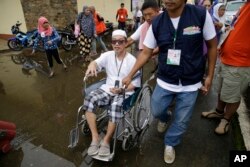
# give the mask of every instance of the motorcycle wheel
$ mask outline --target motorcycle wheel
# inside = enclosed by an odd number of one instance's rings
[[[62,36],[61,41],[62,46],[65,51],[70,51],[72,49],[72,45],[70,44],[66,44],[67,38],[66,36]]]
[[[43,46],[43,43],[40,41],[37,46],[37,50],[39,50],[41,52],[45,52],[45,50]]]
[[[13,55],[12,54],[11,59],[15,64],[22,64],[26,61],[25,57],[17,55]]]
[[[11,39],[9,39],[7,43],[8,46],[11,50],[18,51],[22,50],[22,46],[21,45],[18,41]]]

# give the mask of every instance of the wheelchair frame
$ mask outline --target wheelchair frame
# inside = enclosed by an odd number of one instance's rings
[[[117,140],[122,140],[122,150],[127,151],[137,146],[141,147],[140,143],[146,130],[147,130],[152,120],[150,109],[150,104],[152,89],[148,83],[150,81],[155,78],[154,74],[147,80],[146,80],[142,87],[137,89],[134,94],[125,99],[123,102],[122,113],[123,111],[124,116],[119,123],[117,123],[114,135],[113,136],[113,145],[110,144],[112,149],[110,156],[103,157],[98,155],[91,156],[92,158],[103,161],[112,161],[114,157],[115,153],[116,144]],[[83,105],[78,108],[77,117],[76,128],[71,130],[70,135],[70,141],[69,148],[74,148],[77,144],[79,140],[79,126],[81,126],[81,132],[85,135],[90,134],[90,130],[86,119],[83,113],[81,120],[80,117],[83,112]],[[97,114],[97,128],[100,133],[105,131],[104,124],[107,125],[108,119],[108,106],[99,108],[102,112]],[[99,81],[87,87],[86,81],[87,79],[85,76],[84,80],[84,87],[83,91],[84,95],[88,94],[93,90],[98,89],[104,82],[105,84],[106,79],[102,79]]]

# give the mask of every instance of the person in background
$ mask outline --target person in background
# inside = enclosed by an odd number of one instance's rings
[[[204,6],[209,12],[211,8],[211,1],[209,0],[204,0],[202,4],[202,6]]]
[[[91,45],[93,38],[97,37],[96,33],[96,29],[94,20],[93,15],[92,15],[88,6],[83,6],[83,8],[82,12],[78,15],[76,23],[77,24],[80,26],[80,35],[78,38],[79,45],[80,49],[80,55],[85,58],[86,61],[90,61],[90,57]]]
[[[142,19],[142,15],[143,17],[141,10],[140,11],[139,6],[136,6],[136,8],[133,14],[134,25],[134,29],[136,32],[137,29],[141,24],[143,20]]]
[[[153,18],[157,16],[159,13],[159,8],[157,3],[153,0],[149,1],[147,1],[143,3],[142,8],[141,8],[145,22],[139,26],[139,28],[128,38],[128,42],[126,47],[128,47],[134,43],[136,42],[134,41],[139,41],[139,50],[142,51],[143,49],[143,42],[145,38],[147,32],[152,22]]]
[[[54,75],[53,64],[53,56],[54,58],[58,64],[62,64],[63,68],[67,71],[67,67],[60,57],[58,51],[58,47],[57,43],[60,41],[60,37],[57,32],[55,28],[50,25],[46,17],[40,17],[38,20],[38,33],[39,33],[37,37],[34,41],[34,44],[32,54],[34,54],[37,47],[39,41],[42,40],[45,50],[47,58],[50,71],[49,76],[50,77],[52,77]]]
[[[127,9],[124,8],[124,3],[121,3],[120,7],[121,8],[117,10],[116,19],[118,22],[118,29],[126,30],[125,29],[126,25],[126,21],[128,17],[128,14]]]
[[[212,16],[214,23],[217,34],[217,41],[221,41],[220,40],[221,35],[225,32],[225,5],[223,3],[220,3],[216,4],[213,8],[213,14]]]
[[[95,55],[97,54],[96,47],[96,41],[101,45],[102,49],[104,52],[108,51],[108,50],[105,44],[102,39],[103,33],[105,32],[106,28],[106,26],[104,22],[104,18],[103,17],[102,18],[100,14],[96,12],[96,10],[94,6],[91,6],[89,7],[94,19],[96,30],[96,34],[97,34],[96,38],[93,38],[92,45],[92,50],[93,50],[91,55]]]
[[[248,0],[244,6],[241,9],[232,28],[229,33],[228,37],[226,38],[222,44],[220,49],[221,69],[218,73],[219,77],[217,85],[218,89],[218,93],[217,104],[216,108],[210,111],[202,112],[202,116],[209,119],[215,118],[220,119],[220,123],[218,125],[215,129],[215,133],[221,135],[226,134],[229,130],[230,122],[233,116],[236,112],[240,104],[242,94],[244,94],[249,86],[250,80],[250,46],[249,48],[250,40],[249,36],[250,34],[249,28],[250,26],[250,1]]]
[[[175,159],[175,151],[174,147],[180,144],[183,135],[187,130],[189,121],[190,121],[199,90],[200,88],[204,95],[207,95],[210,89],[212,82],[216,59],[216,35],[211,16],[206,9],[194,5],[186,4],[186,0],[163,0],[167,9],[155,18],[150,26],[144,41],[144,47],[137,59],[136,63],[127,77],[123,79],[123,83],[125,86],[129,85],[134,75],[150,58],[155,47],[159,46],[159,62],[157,72],[157,83],[152,95],[151,104],[151,110],[154,117],[167,124],[171,117],[167,110],[173,99],[175,98],[175,108],[173,112],[174,117],[165,134],[164,141],[164,161],[169,164],[173,163]],[[202,84],[205,68],[206,59],[203,55],[203,40],[205,40],[208,48],[208,73],[203,86]]]
[[[123,116],[121,111],[122,105],[124,98],[122,91],[122,85],[121,81],[123,77],[125,77],[133,66],[136,60],[134,56],[127,52],[125,47],[127,42],[127,36],[125,31],[121,30],[115,30],[112,34],[112,43],[113,51],[109,51],[104,53],[98,58],[90,63],[86,71],[85,76],[96,76],[96,70],[104,68],[107,75],[107,79],[106,83],[99,88],[91,92],[86,96],[84,100],[83,109],[86,111],[85,114],[92,136],[92,141],[87,151],[88,155],[92,156],[97,154],[100,156],[110,156],[110,143],[114,133],[117,124]],[[109,119],[108,125],[107,132],[102,141],[98,133],[96,123],[96,107],[105,105],[110,105],[110,111],[108,111],[110,120]],[[125,91],[125,98],[134,93],[134,87],[140,87],[140,76],[133,81],[129,84]]]
[[[153,18],[157,16],[159,13],[159,7],[156,1],[152,0],[151,0],[143,3],[142,8],[141,8],[145,22],[139,26],[139,27],[128,39],[127,47],[131,46],[132,44],[138,41],[139,41],[139,46],[138,44],[139,51],[142,51],[144,46],[143,47],[143,42],[145,38],[147,32],[152,22]],[[153,63],[154,61],[155,69],[152,71],[154,72],[157,68],[158,62],[158,58],[157,54],[159,50],[158,51],[158,47],[154,49],[153,54],[154,56],[152,57]],[[160,131],[162,131],[161,129]]]

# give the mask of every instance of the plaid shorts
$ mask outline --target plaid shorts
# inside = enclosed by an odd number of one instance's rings
[[[120,95],[112,96],[101,89],[97,89],[91,92],[85,97],[83,105],[83,109],[86,111],[96,113],[94,114],[98,114],[96,112],[97,107],[101,107],[104,106],[109,105],[108,114],[109,114],[109,118],[111,122],[116,123],[120,121],[120,119],[125,115],[122,113],[122,109],[123,95]]]

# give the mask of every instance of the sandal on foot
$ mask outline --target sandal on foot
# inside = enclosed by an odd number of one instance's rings
[[[101,144],[98,155],[101,156],[109,156],[110,154],[110,146],[107,144]]]
[[[219,113],[217,109],[215,110],[214,110],[206,112],[202,112],[201,116],[202,114],[202,117],[207,118],[223,118],[224,114]]]
[[[98,154],[99,150],[100,143],[98,142],[92,142],[89,147],[87,151],[88,155],[91,156]]]
[[[223,135],[227,133],[229,130],[229,120],[228,120],[224,118],[222,118],[219,124],[215,130],[215,133],[219,135]]]

